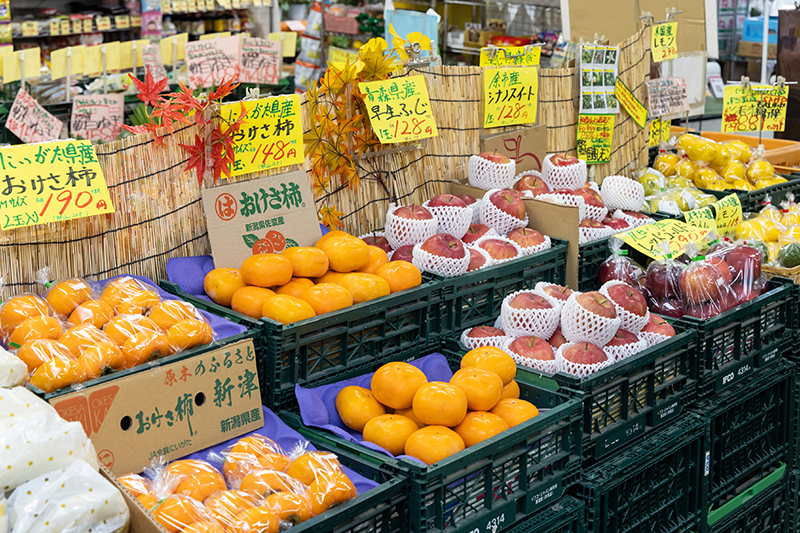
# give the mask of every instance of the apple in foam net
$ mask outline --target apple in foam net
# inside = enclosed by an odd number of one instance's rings
[[[467,204],[460,198],[451,194],[442,194],[433,197],[428,203],[428,207],[457,207],[466,208]]]
[[[617,231],[629,228],[630,227],[629,223],[625,220],[621,218],[615,218],[607,216],[601,221],[603,225],[611,228]]]
[[[443,233],[439,233],[430,237],[420,245],[421,249],[433,255],[453,259],[463,259],[467,254],[466,248],[463,242],[449,234]]]
[[[553,307],[546,299],[539,295],[529,292],[521,292],[511,299],[508,305],[515,309],[549,309]]]
[[[584,187],[578,188],[573,191],[575,195],[583,197],[585,205],[595,206],[600,208],[605,207],[601,196],[594,190],[587,186],[588,187]]]
[[[623,346],[631,344],[635,344],[639,342],[638,336],[628,331],[622,329],[618,329],[614,336],[605,346]]]
[[[516,228],[508,233],[507,238],[516,243],[523,248],[528,248],[540,245],[545,241],[544,236],[539,232],[530,228]]]
[[[394,216],[411,220],[428,220],[433,218],[433,216],[427,208],[415,205],[411,205],[409,206],[402,206],[397,208],[394,212]]]
[[[618,317],[613,303],[606,297],[598,291],[589,291],[578,295],[575,300],[583,309],[599,316],[612,319]]]
[[[548,342],[553,348],[558,349],[562,345],[568,342],[561,332],[561,328],[559,325],[556,329],[551,337]]]
[[[462,239],[463,242],[469,244],[473,243],[486,234],[490,229],[488,226],[482,224],[474,223],[469,226],[469,227]]]
[[[468,206],[476,203],[477,201],[475,197],[469,194],[464,194],[462,195],[458,195],[459,200],[460,199]]]
[[[413,254],[413,249],[414,245],[405,245],[407,246],[402,246],[395,250],[391,258],[392,261],[403,261],[412,262]]]
[[[603,224],[592,219],[583,219],[579,224],[580,227],[588,228],[603,229],[606,227]]]
[[[554,166],[567,166],[577,164],[579,162],[578,158],[569,155],[565,153],[557,153],[552,156],[550,160]]]
[[[495,260],[511,259],[518,256],[517,248],[512,244],[501,239],[488,238],[480,243],[478,246],[489,254]]]
[[[533,196],[550,192],[550,189],[541,177],[532,174],[523,175],[514,185],[514,189],[520,192],[530,191]]]
[[[649,322],[645,326],[642,331],[647,333],[658,334],[670,337],[674,337],[676,333],[674,329],[666,320],[659,316],[651,313]]]
[[[556,195],[560,195],[575,196],[575,194],[573,190],[565,188],[561,188],[563,189],[557,189],[552,191],[552,194]]]
[[[507,214],[519,220],[525,220],[526,214],[526,210],[522,195],[517,191],[510,189],[503,189],[495,192],[489,197],[490,202],[497,208]]]
[[[581,342],[569,346],[562,351],[562,356],[569,361],[579,364],[596,364],[606,362],[608,358],[604,351],[599,347],[594,344],[586,342]]]
[[[466,336],[470,338],[481,338],[500,337],[505,336],[504,331],[498,328],[491,326],[479,326],[471,329],[469,333]]]
[[[637,316],[644,317],[647,312],[647,304],[643,295],[636,289],[626,284],[616,284],[609,287],[607,291],[610,298],[616,305]]]
[[[508,157],[504,155],[497,152],[482,152],[477,156],[493,163],[500,164],[508,164],[510,161]]]
[[[554,354],[551,345],[546,341],[537,337],[531,336],[524,336],[516,339],[510,343],[508,347],[510,351],[519,355],[527,358],[545,361],[554,360]]]
[[[366,244],[380,248],[388,254],[392,251],[392,249],[386,237],[380,236],[366,236],[361,239],[366,243]]]
[[[573,291],[566,287],[558,285],[547,285],[542,289],[546,294],[552,298],[563,301],[566,301],[572,293]]]
[[[472,248],[468,249],[470,256],[470,262],[467,271],[471,272],[479,269],[485,265],[487,261],[486,257],[478,251]]]

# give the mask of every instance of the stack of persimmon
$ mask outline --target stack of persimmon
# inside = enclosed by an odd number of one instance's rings
[[[46,392],[51,392],[73,384],[95,379],[107,371],[127,369],[153,359],[212,342],[214,333],[194,306],[178,300],[161,300],[154,289],[130,277],[121,277],[111,282],[99,294],[84,280],[75,278],[57,282],[44,297],[29,294],[12,297],[0,307],[0,339],[27,365],[29,383]]]
[[[519,387],[515,380],[516,364],[508,354],[495,347],[481,347],[466,353],[461,360],[460,368],[448,382],[429,381],[421,370],[408,363],[394,362],[383,365],[373,375],[369,389],[357,386],[347,386],[338,393],[336,403],[338,414],[346,426],[363,434],[364,440],[376,444],[395,456],[408,455],[430,465],[477,444],[538,415],[540,411],[532,404],[519,398]]]
[[[123,475],[119,480],[153,515],[156,520],[170,533],[275,533],[289,526],[301,523],[355,497],[356,487],[343,471],[334,453],[313,451],[293,456],[286,454],[276,442],[256,434],[242,438],[223,452],[224,462],[221,472],[205,461],[195,460],[182,460],[171,463],[166,468],[154,470],[150,479],[134,474]]]
[[[336,230],[328,233],[318,240],[313,247],[290,247],[279,253],[260,253],[247,258],[239,268],[217,268],[207,274],[204,281],[205,292],[214,302],[256,319],[264,317],[286,324],[310,318],[421,285],[420,270],[407,261],[390,261],[385,251],[345,232]]]

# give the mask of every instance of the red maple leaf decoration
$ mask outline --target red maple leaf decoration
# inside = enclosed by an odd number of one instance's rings
[[[209,95],[208,99],[209,101],[222,99],[230,94],[235,88],[239,86],[238,82],[234,83],[234,76],[230,80],[223,80],[219,87]]]
[[[186,170],[195,168],[199,184],[202,185],[206,169],[205,152],[206,147],[204,141],[197,133],[195,136],[195,143],[191,145],[178,144],[189,153],[189,159],[187,163]]]
[[[137,97],[147,105],[155,106],[164,99],[159,94],[164,91],[168,83],[168,76],[159,81],[155,82],[148,65],[144,83],[129,73],[129,76],[138,90]]]

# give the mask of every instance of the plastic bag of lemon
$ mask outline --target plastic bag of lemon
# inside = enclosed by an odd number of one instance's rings
[[[647,168],[638,179],[645,189],[646,200],[652,211],[660,211],[678,215],[674,207],[683,212],[698,209],[716,202],[717,198],[696,188],[691,180],[676,173],[667,176],[657,168]],[[655,167],[664,168],[664,164],[658,166],[658,158],[664,156],[672,156],[678,160],[676,154],[662,153],[656,159]],[[662,158],[662,163],[670,158]]]

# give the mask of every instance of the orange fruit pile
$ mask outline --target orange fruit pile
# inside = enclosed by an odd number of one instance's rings
[[[289,247],[278,253],[257,253],[245,260],[239,269],[218,267],[207,274],[204,281],[205,292],[214,302],[256,319],[264,317],[287,324],[331,312],[417,286],[421,284],[421,272],[407,261],[389,261],[386,253],[380,248],[368,245],[362,240],[342,231],[331,231],[318,240],[314,247]]]
[[[380,446],[395,456],[405,454],[431,465],[465,449],[480,443],[539,414],[538,409],[532,404],[519,398],[519,388],[515,380],[516,364],[508,354],[495,347],[482,347],[469,352],[461,359],[461,367],[448,382],[429,382],[424,373],[413,365],[403,362],[394,362],[383,365],[373,375],[369,389],[356,386],[346,386],[337,394],[336,409],[343,423],[349,428],[362,433],[364,440]]]
[[[107,371],[131,368],[155,358],[169,355],[214,341],[213,331],[193,305],[177,300],[161,300],[153,287],[149,287],[130,277],[121,277],[108,284],[98,297],[86,281],[79,279],[67,279],[54,284],[44,298],[33,295],[22,295],[11,298],[0,307],[0,339],[13,349],[28,367],[30,383],[46,392],[52,392],[68,386],[97,378]]]

